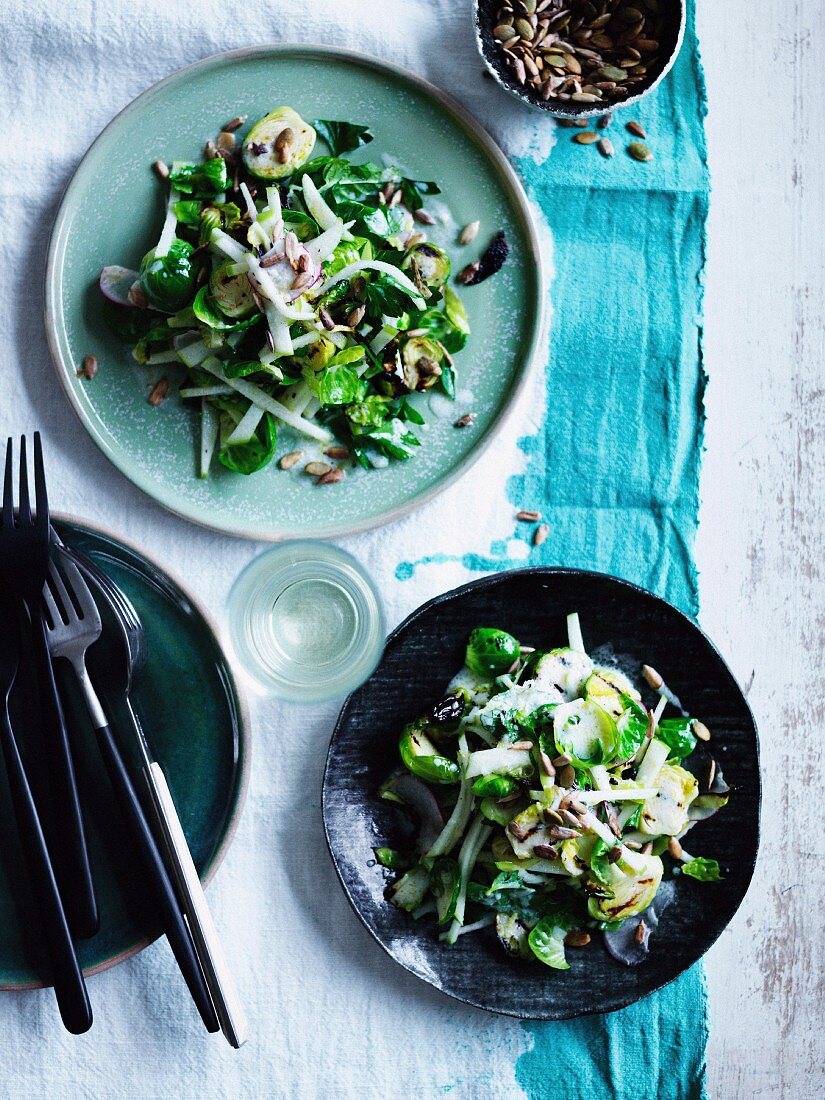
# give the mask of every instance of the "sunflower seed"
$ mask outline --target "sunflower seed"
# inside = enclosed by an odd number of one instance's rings
[[[576,839],[581,835],[578,829],[573,829],[563,826],[553,825],[548,827],[547,833],[551,840],[555,840],[562,841],[570,839]]]
[[[589,945],[591,941],[591,937],[588,932],[580,930],[572,930],[567,932],[564,938],[565,945],[570,947],[579,948]]]
[[[642,126],[636,120],[632,120],[626,123],[626,128],[628,132],[637,137],[643,139],[647,138],[646,132]]]
[[[321,307],[319,310],[318,315],[324,327],[327,331],[333,331],[336,327],[335,322],[329,313],[325,308]]]
[[[248,116],[246,114],[242,116],[236,116],[224,125],[223,130],[224,132],[233,133],[241,127],[245,122]]]
[[[289,231],[285,234],[284,241],[284,247],[285,255],[290,264],[294,264],[299,254],[299,245],[297,237],[294,232]]]
[[[643,855],[648,855],[652,854],[653,848],[653,842],[649,841],[642,847],[641,851]]]
[[[158,159],[153,163],[152,167],[156,174],[162,179],[168,179],[170,173],[170,169],[163,161]]]
[[[544,752],[540,752],[539,757],[543,770],[549,778],[553,778],[555,775],[555,770],[548,756]]]
[[[311,476],[320,477],[330,472],[332,468],[329,464],[319,461],[310,461],[305,467],[305,472]]]
[[[428,211],[423,208],[420,208],[414,212],[414,216],[415,220],[422,224],[429,225],[435,225],[435,219]]]
[[[598,139],[598,134],[593,131],[584,131],[575,135],[572,140],[579,144],[594,144]]]
[[[314,278],[313,273],[306,271],[302,271],[297,274],[292,284],[291,290],[301,290],[308,286],[313,282]]]
[[[526,79],[526,74],[524,64],[520,58],[514,57],[512,60],[512,66],[516,79],[520,84],[524,84]]]
[[[88,355],[82,360],[82,365],[80,370],[76,372],[78,377],[83,377],[87,380],[91,380],[97,375],[99,368],[98,359],[93,355]]]
[[[692,723],[692,728],[695,735],[698,739],[705,742],[710,741],[711,737],[710,731],[706,725],[700,721],[694,719]]]
[[[149,404],[157,408],[166,398],[169,386],[169,382],[167,378],[161,378],[153,387],[149,395],[148,400]]]
[[[611,158],[615,155],[615,150],[612,142],[606,137],[601,137],[598,142],[598,148],[604,157]]]
[[[664,682],[662,676],[658,673],[656,669],[646,664],[642,666],[642,675],[648,685],[656,691],[663,686]]]
[[[471,283],[477,274],[480,268],[480,264],[477,259],[466,266],[456,277],[458,281],[465,285]]]
[[[273,150],[280,164],[284,164],[288,161],[289,155],[289,148],[295,137],[295,133],[293,129],[289,127],[285,127],[278,135],[273,142]]]
[[[641,945],[645,943],[647,938],[648,930],[647,926],[644,920],[640,920],[634,934],[634,939],[637,944]]]
[[[472,424],[476,418],[476,414],[472,413],[466,413],[454,422],[454,427],[459,428],[464,428]]]
[[[571,99],[576,102],[587,103],[594,103],[599,102],[601,96],[590,93],[579,92],[572,94]]]
[[[347,324],[353,328],[357,327],[363,320],[366,312],[366,307],[362,304],[351,311],[347,317]]]
[[[547,539],[549,535],[549,527],[545,524],[541,524],[536,530],[533,537],[533,545],[537,547],[541,546]]]
[[[538,522],[541,518],[541,514],[539,511],[522,509],[516,515],[516,519],[520,521],[529,522]]]
[[[481,223],[477,220],[466,225],[462,230],[459,236],[459,244],[464,245],[470,244],[476,237]]]
[[[575,828],[577,828],[581,826],[579,819],[570,809],[564,809],[561,813],[563,820],[569,825]]]
[[[344,460],[349,458],[350,453],[348,447],[336,444],[326,448],[324,454],[329,457],[338,460]]]
[[[575,780],[575,771],[570,763],[560,770],[558,777],[559,779],[559,784],[564,787],[571,787]]]
[[[546,844],[536,844],[533,848],[533,852],[540,858],[548,860],[554,860],[558,858],[558,852],[556,848]]]
[[[609,863],[614,864],[618,862],[622,858],[621,845],[616,845],[607,851],[607,859]]]
[[[683,854],[683,849],[677,838],[673,836],[671,836],[668,841],[668,850],[671,856],[675,859],[681,859]]]
[[[345,475],[345,471],[341,468],[337,467],[318,477],[316,484],[319,485],[323,485],[335,483],[342,481]]]
[[[302,452],[299,450],[288,453],[281,457],[278,464],[282,470],[287,470],[296,465],[302,456]]]
[[[645,163],[652,161],[653,157],[653,153],[647,145],[640,141],[629,143],[627,150],[630,156],[634,159],[640,162]]]

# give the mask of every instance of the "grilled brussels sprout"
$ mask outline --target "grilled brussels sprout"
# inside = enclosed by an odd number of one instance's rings
[[[406,725],[399,741],[399,751],[403,762],[409,771],[430,783],[445,784],[459,783],[460,769],[456,763],[438,752],[424,731],[425,726],[420,721]]]
[[[249,282],[245,274],[231,274],[232,260],[226,260],[214,268],[209,283],[209,291],[222,313],[231,318],[241,318],[250,314],[256,307]]]
[[[585,698],[591,699],[608,712],[614,719],[618,719],[625,708],[621,696],[626,695],[637,702],[640,698],[639,694],[625,675],[616,669],[596,668],[583,685]]]
[[[662,878],[663,866],[661,859],[653,854],[645,857],[638,857],[634,861],[638,869],[628,874],[623,874],[616,864],[609,887],[610,897],[592,896],[588,899],[588,910],[594,920],[612,922],[621,921],[640,913],[650,905],[654,898]]]
[[[290,107],[279,107],[253,125],[244,141],[243,154],[245,163],[251,174],[261,179],[270,180],[282,178],[292,174],[309,158],[316,140],[316,131]]]
[[[575,699],[557,707],[553,713],[554,739],[559,752],[568,754],[575,765],[587,767],[608,762],[616,757],[619,739],[616,723],[602,707],[590,700]]]
[[[591,659],[584,653],[568,648],[559,648],[546,652],[537,652],[530,655],[525,670],[524,680],[535,680],[539,685],[556,687],[568,702],[579,696],[585,683],[592,673],[593,667]]]
[[[493,628],[475,628],[470,635],[466,651],[466,666],[475,675],[494,677],[505,673],[520,656],[520,645],[513,636],[501,630]]]
[[[696,778],[688,771],[677,765],[665,764],[660,770],[653,785],[657,790],[657,796],[644,803],[639,823],[639,830],[647,835],[658,836],[662,835],[673,836],[678,835],[687,826],[689,807],[698,794],[698,784]]]
[[[527,959],[533,957],[528,940],[528,929],[515,914],[507,914],[499,912],[496,916],[496,932],[500,943],[509,956],[516,958]]]
[[[440,364],[443,354],[441,348],[433,341],[425,337],[413,337],[405,342],[401,350],[403,367],[404,381],[409,390],[422,390],[430,388],[437,383],[442,373]]]
[[[441,287],[449,278],[451,270],[451,264],[448,254],[435,245],[428,242],[424,242],[413,246],[406,254],[402,262],[402,270],[412,270],[424,285],[433,289]]]

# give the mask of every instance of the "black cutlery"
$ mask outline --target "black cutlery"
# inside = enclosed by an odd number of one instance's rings
[[[87,649],[98,640],[102,631],[100,614],[92,596],[76,565],[61,547],[55,545],[53,559],[48,566],[48,582],[42,591],[47,614],[47,637],[51,656],[66,660],[72,667],[83,695],[96,734],[98,745],[116,797],[138,854],[144,875],[153,892],[163,928],[192,997],[206,1027],[211,1033],[219,1030],[219,1024],[197,954],[190,929],[180,908],[174,887],[109,723],[87,669],[85,657]],[[57,567],[56,560],[60,561],[62,572]]]
[[[50,798],[47,830],[66,914],[74,937],[87,938],[98,932],[99,918],[71,750],[47,644],[41,606],[41,595],[48,567],[50,539],[50,524],[45,474],[39,433],[34,432],[34,453],[35,513],[32,517],[29,492],[26,436],[21,437],[19,463],[19,504],[16,524],[13,503],[13,441],[9,438],[6,447],[2,529],[0,533],[0,574],[13,600],[26,609],[32,631],[43,728],[43,742],[47,756]]]

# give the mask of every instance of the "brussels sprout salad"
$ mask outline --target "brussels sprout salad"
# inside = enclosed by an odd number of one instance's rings
[[[182,400],[195,403],[200,415],[198,474],[207,478],[214,457],[225,467],[248,475],[262,468],[275,456],[280,428],[292,429],[292,443],[369,469],[412,457],[421,441],[415,431],[426,419],[409,395],[435,388],[454,400],[456,385],[454,356],[465,346],[470,328],[459,294],[449,285],[451,259],[430,237],[437,220],[424,208],[425,197],[440,192],[436,183],[409,178],[395,167],[353,162],[347,155],[373,140],[366,126],[321,119],[310,125],[289,107],[280,107],[253,124],[238,144],[233,133],[246,121],[238,117],[226,126],[201,163],[154,164],[168,187],[165,217],[158,241],[144,257],[138,272],[119,266],[104,267],[99,282],[103,296],[120,308],[113,311],[116,329],[132,342],[135,361],[148,367],[180,366],[185,372],[179,391]],[[343,467],[316,462],[305,467],[324,483],[342,479]],[[168,378],[154,386],[149,402],[157,405],[167,395]],[[302,454],[294,450],[281,458],[282,469],[296,465]],[[325,141],[330,153],[313,156],[317,135]]]
[[[710,734],[702,723],[686,715],[655,669],[643,665],[644,689],[658,691],[658,701],[648,709],[638,688],[613,660],[595,661],[585,650],[577,614],[568,615],[568,646],[534,652],[501,629],[477,628],[469,635],[464,666],[433,710],[404,728],[398,744],[403,767],[383,785],[380,797],[403,805],[419,822],[418,838],[411,850],[375,848],[377,862],[399,874],[387,893],[391,901],[417,918],[434,916],[443,942],[453,944],[465,933],[493,926],[503,949],[512,957],[537,960],[555,969],[568,969],[565,947],[584,947],[599,930],[610,953],[629,966],[641,962],[674,875],[710,882],[721,878],[717,860],[688,854],[681,842],[692,826],[727,804],[729,789],[712,759],[698,779],[683,763]],[[668,702],[680,714],[665,717]]]

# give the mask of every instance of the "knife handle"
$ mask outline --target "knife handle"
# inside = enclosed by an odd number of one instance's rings
[[[143,769],[155,814],[168,851],[170,861],[189,925],[223,1033],[230,1044],[237,1049],[247,1040],[248,1023],[216,928],[167,783],[163,772],[158,762],[153,762]]]
[[[52,795],[52,848],[67,917],[73,936],[84,939],[94,936],[99,929],[99,916],[91,870],[84,823],[80,802],[72,753],[46,633],[42,612],[38,609],[31,616],[31,621],[38,680],[41,689],[44,720],[44,739],[48,762],[49,785]]]

